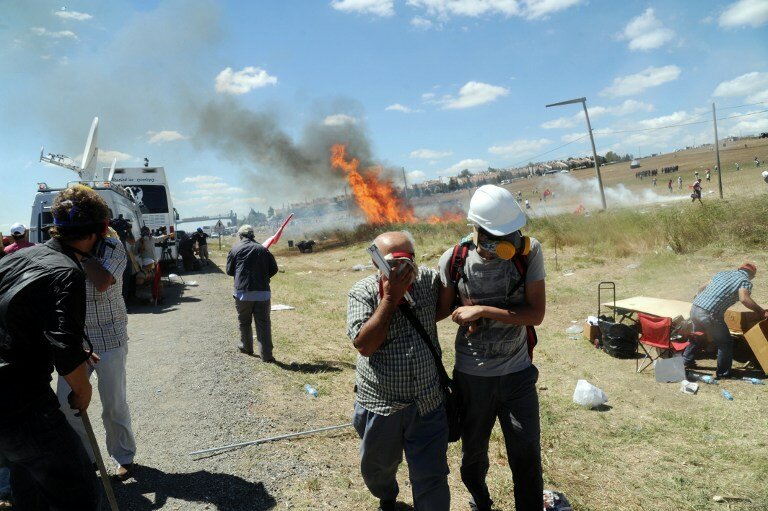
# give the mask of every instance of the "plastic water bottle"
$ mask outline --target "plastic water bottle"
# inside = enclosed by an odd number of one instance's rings
[[[713,384],[717,385],[718,383],[716,378],[714,378],[710,375],[700,375],[693,373],[689,373],[687,377],[688,381],[700,381],[707,384]]]
[[[722,389],[721,392],[722,396],[726,399],[730,401],[733,401],[734,399],[730,392],[724,389]]]
[[[311,396],[316,398],[319,394],[317,390],[309,384],[305,384],[304,388],[307,393]]]
[[[743,377],[742,380],[749,382],[755,385],[765,385],[765,382],[757,378],[751,377]]]

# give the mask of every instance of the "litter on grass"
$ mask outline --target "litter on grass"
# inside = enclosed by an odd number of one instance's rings
[[[578,380],[573,396],[574,403],[589,409],[596,408],[604,404],[608,401],[607,395],[599,388],[591,384],[585,380]]]
[[[543,511],[574,511],[573,508],[563,493],[550,490],[544,490],[543,495]]]
[[[276,304],[271,306],[271,311],[296,310],[295,309],[295,307],[283,304]]]

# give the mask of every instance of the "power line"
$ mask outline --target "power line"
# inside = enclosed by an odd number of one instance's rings
[[[532,156],[528,157],[525,159],[510,165],[510,167],[515,168],[524,163],[532,161],[540,157],[558,150],[563,148],[574,143],[582,140],[588,137],[590,135],[586,134],[585,135],[564,144],[548,151]]]
[[[764,104],[768,104],[768,101],[763,101],[761,102],[752,103],[734,106],[722,107],[718,106],[717,109],[720,110],[725,110],[739,108],[758,105]]]
[[[657,127],[628,130],[607,131],[593,130],[593,134],[603,136],[618,134],[644,132],[700,124],[707,124],[711,122],[710,120],[704,120],[702,121],[697,121],[681,123]],[[569,142],[547,151],[530,157],[510,165],[511,168],[517,168],[524,163],[533,161],[539,158],[587,138],[590,134],[586,134]],[[750,116],[768,112],[768,109],[758,111],[717,118],[718,121]],[[750,104],[721,108],[721,109],[730,109],[768,103],[768,102],[760,102]],[[700,114],[693,117],[694,118],[701,117],[706,114]]]
[[[602,131],[597,130],[593,133],[600,135],[611,135],[625,133],[632,133],[658,130],[684,126],[700,124],[707,124],[712,121],[707,120],[702,121],[697,121],[681,123],[663,126],[630,130]],[[768,112],[768,109],[741,114],[737,114],[730,116],[717,118],[718,121],[754,115],[762,113]],[[700,115],[695,117],[702,117]]]

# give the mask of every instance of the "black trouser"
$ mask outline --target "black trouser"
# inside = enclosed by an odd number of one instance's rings
[[[540,445],[539,405],[536,389],[538,371],[533,365],[523,371],[495,377],[474,376],[455,371],[454,378],[462,409],[462,451],[461,478],[473,498],[471,503],[479,510],[490,510],[492,503],[486,482],[489,465],[488,453],[489,441],[493,427],[498,416],[504,436],[509,465],[513,475],[515,506],[516,511],[541,511],[543,484]]]
[[[98,479],[79,437],[67,422],[52,391],[50,397],[20,414],[0,416],[0,453],[8,460],[11,473],[11,485],[15,501],[14,509],[22,511],[95,511],[99,508],[100,492]],[[3,392],[13,392],[13,389],[4,389]]]

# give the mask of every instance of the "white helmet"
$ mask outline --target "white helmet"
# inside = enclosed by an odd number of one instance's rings
[[[761,174],[766,183],[768,183],[768,171],[763,171],[762,174]]]
[[[526,217],[522,209],[509,191],[501,187],[493,185],[483,185],[475,191],[471,199],[467,219],[494,236],[504,236],[519,230],[526,225]]]

